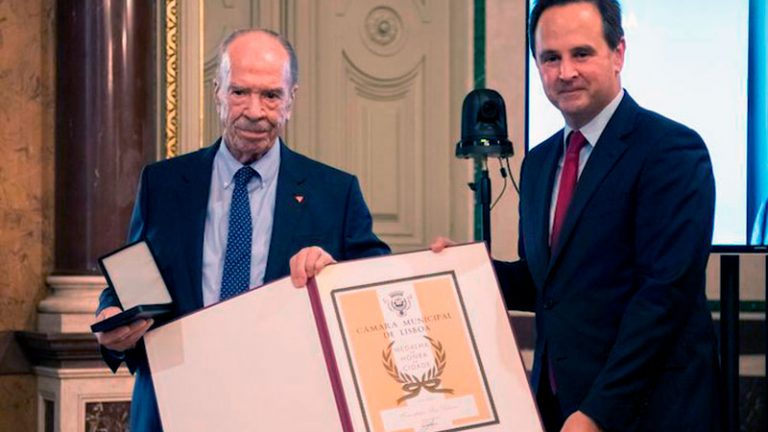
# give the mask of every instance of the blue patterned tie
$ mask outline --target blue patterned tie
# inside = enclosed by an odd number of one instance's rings
[[[228,234],[222,278],[220,300],[224,300],[248,290],[250,282],[252,237],[252,220],[247,185],[254,176],[259,174],[249,166],[244,166],[237,171],[234,177],[235,185],[230,209]]]

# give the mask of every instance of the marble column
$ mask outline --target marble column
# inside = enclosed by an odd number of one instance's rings
[[[48,281],[52,293],[39,304],[38,330],[42,332],[87,332],[96,307],[98,294],[106,284],[98,269],[98,257],[118,247],[124,242],[138,177],[142,166],[157,155],[157,3],[152,1],[112,0],[61,0],[57,2],[56,103],[56,156],[55,269]]]
[[[54,271],[48,276],[49,294],[39,305],[37,331],[21,335],[38,380],[38,431],[124,430],[127,424],[132,378],[124,368],[113,375],[101,361],[95,339],[90,331],[100,292],[107,285],[98,268],[98,258],[124,244],[140,169],[158,155],[158,90],[158,11],[165,6],[163,2],[146,0],[58,0],[56,4],[56,93],[55,254]]]

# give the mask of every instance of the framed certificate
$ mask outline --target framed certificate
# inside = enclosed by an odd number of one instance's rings
[[[498,417],[488,383],[454,271],[441,272],[353,287],[332,290],[334,306],[344,342],[344,350],[355,382],[356,398],[366,422],[366,429],[371,431],[420,430],[427,426],[446,431],[498,423]]]
[[[148,333],[145,340],[164,430],[309,430],[357,432],[543,431],[489,257],[483,243],[450,247],[439,254],[424,251],[345,262],[328,266],[304,289],[295,289],[287,278],[201,310]]]
[[[473,431],[539,431],[543,430],[490,258],[483,242],[447,248],[439,254],[423,251],[373,259],[353,261],[326,267],[309,287],[311,297],[316,293],[326,324],[317,328],[325,330],[334,355],[339,386],[348,410],[349,430],[372,432]],[[345,415],[343,406],[339,413],[343,420]]]

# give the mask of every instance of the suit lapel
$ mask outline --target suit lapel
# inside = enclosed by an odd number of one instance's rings
[[[186,287],[192,292],[182,293],[178,298],[183,299],[194,299],[190,309],[182,308],[187,311],[202,308],[203,304],[202,293],[202,273],[203,245],[205,229],[205,223],[210,190],[213,162],[221,141],[219,140],[212,146],[200,152],[200,156],[190,161],[181,176],[182,188],[176,191],[176,201],[179,211],[178,223],[183,224],[181,232],[190,234],[183,237],[181,246],[185,254],[183,264],[187,267],[181,272],[187,274],[189,278],[189,284],[179,284]]]
[[[552,270],[562,252],[567,249],[567,244],[584,209],[599,186],[614,167],[616,162],[628,147],[628,142],[623,139],[633,129],[638,106],[627,93],[601,135],[592,152],[585,166],[579,179],[560,234],[560,243],[553,248],[548,274]]]
[[[531,208],[532,214],[526,215],[526,219],[532,222],[532,238],[530,244],[526,249],[526,254],[529,263],[533,266],[532,273],[538,282],[543,282],[550,259],[549,242],[549,228],[551,196],[558,160],[562,153],[563,144],[563,132],[561,131],[541,145],[545,151],[543,163],[540,167],[526,167],[526,169],[533,169],[533,189],[531,196],[534,200]]]
[[[305,195],[304,183],[306,178],[306,170],[302,169],[301,162],[298,156],[285,145],[281,139],[280,152],[281,159],[277,185],[275,207],[273,219],[273,226],[265,276],[265,283],[285,275],[289,257],[289,249],[293,233],[297,225],[305,199],[312,199]]]

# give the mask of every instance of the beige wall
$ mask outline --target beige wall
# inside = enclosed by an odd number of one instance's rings
[[[53,20],[54,0],[7,0],[0,3],[0,121],[0,214],[0,332],[34,328],[37,304],[44,295],[44,278],[51,270],[53,247],[54,116]],[[35,381],[32,375],[0,375],[0,431],[29,431],[34,429]]]
[[[524,105],[525,99],[525,64],[523,60],[527,54],[525,43],[526,9],[524,0],[486,0],[486,86],[500,92],[506,102],[509,136],[513,144],[515,153],[510,162],[514,178],[519,182],[520,166],[524,155],[525,137]],[[508,260],[517,259],[518,205],[518,195],[509,182],[505,194],[491,213],[492,239],[493,254],[496,258]],[[492,181],[492,194],[493,200],[502,189],[502,182],[497,161],[489,161],[489,170]]]

